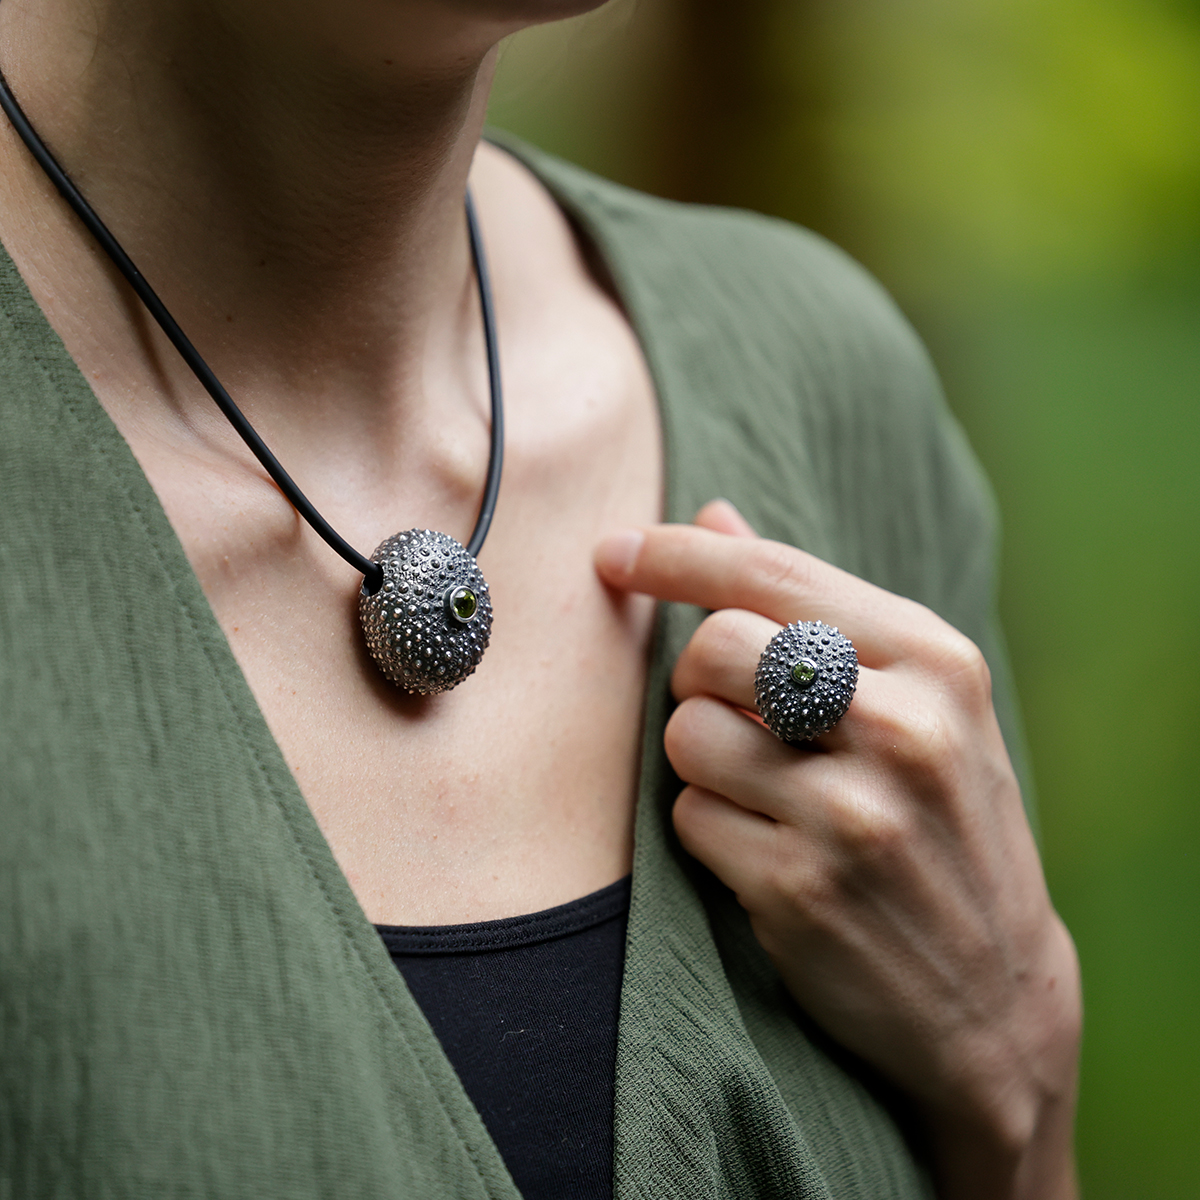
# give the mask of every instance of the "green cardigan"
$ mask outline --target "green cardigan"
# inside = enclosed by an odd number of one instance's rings
[[[4,256],[0,289],[0,1198],[516,1198],[504,1165],[423,1016],[361,910],[291,777],[159,502],[129,450]],[[679,206],[635,194],[525,149],[520,151],[600,250],[639,334],[662,404],[669,520],[685,521],[712,496],[730,497],[765,536],[789,541],[935,609],[982,644],[997,670],[1003,712],[1010,712],[992,616],[994,521],[989,494],[917,340],[879,287],[837,250],[813,235],[755,215]],[[694,609],[663,607],[650,676],[616,1082],[615,1195],[627,1199],[926,1197],[929,1188],[902,1131],[904,1113],[882,1085],[796,1013],[732,897],[676,846],[668,814],[678,787],[661,750],[669,668],[700,617]]]

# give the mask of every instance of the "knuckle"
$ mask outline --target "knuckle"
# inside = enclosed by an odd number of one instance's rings
[[[666,724],[663,736],[663,745],[668,758],[676,772],[685,781],[692,782],[696,752],[701,742],[699,727],[704,701],[694,698],[685,700],[677,706]]]
[[[695,850],[697,843],[701,842],[703,831],[703,807],[698,790],[692,784],[684,787],[676,799],[672,809],[672,821],[677,834],[685,848],[692,854]]]
[[[951,723],[935,705],[915,713],[896,742],[896,754],[910,776],[939,777],[954,766],[960,757],[959,740]]]
[[[886,696],[873,700],[865,696],[858,709],[857,720],[873,753],[882,760],[910,770],[927,764],[934,765],[948,760],[954,753],[952,730],[942,714],[944,701],[934,689],[925,689],[922,696],[905,695],[902,703],[894,696]]]
[[[711,614],[702,621],[679,657],[672,675],[672,685],[677,697],[684,698],[700,693],[726,695],[741,683],[746,672],[748,658],[761,652],[761,646],[755,647],[752,634],[747,627],[748,613],[735,609],[721,609]]]
[[[910,657],[950,689],[991,699],[991,675],[984,655],[975,642],[926,606],[913,604],[907,623],[908,633],[904,643],[905,656]]]
[[[991,703],[991,674],[983,654],[973,641],[957,631],[948,627],[932,648],[931,665],[940,679],[959,700],[978,705]]]
[[[791,894],[796,867],[796,857],[786,838],[780,837],[778,827],[769,849],[755,866],[765,889],[773,894],[785,896]]]
[[[740,644],[738,623],[740,614],[734,610],[718,610],[710,615],[703,621],[690,641],[688,648],[693,668],[708,674],[725,663],[731,654]]]
[[[757,867],[763,890],[796,912],[805,913],[819,908],[830,901],[832,891],[828,877],[812,847],[793,835],[786,826],[776,826],[776,834],[770,850]]]
[[[887,707],[867,715],[864,723],[873,757],[912,794],[930,800],[951,791],[950,783],[958,773],[963,757],[961,721],[954,719],[945,700],[932,690],[927,693],[927,703],[913,703],[898,707]]]
[[[828,816],[834,838],[841,852],[840,860],[853,876],[864,866],[871,867],[885,861],[892,861],[912,844],[912,823],[903,805],[871,794],[864,789],[849,789],[830,802]]]
[[[845,889],[837,873],[826,863],[810,856],[780,862],[763,879],[758,903],[764,914],[775,918],[764,924],[758,938],[769,951],[784,952],[786,940],[831,933],[837,929],[845,903]]]
[[[686,749],[690,740],[688,734],[688,708],[691,701],[684,701],[672,713],[665,726],[663,737],[664,748],[672,764],[676,766],[676,761]]]

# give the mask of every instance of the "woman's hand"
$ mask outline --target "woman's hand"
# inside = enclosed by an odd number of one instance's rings
[[[1072,1135],[1080,1007],[1077,963],[1071,939],[1053,910],[992,705],[988,669],[975,645],[926,608],[877,588],[792,547],[758,539],[730,505],[714,501],[688,526],[663,525],[607,538],[597,553],[598,570],[609,586],[713,609],[680,656],[671,682],[679,705],[667,727],[664,744],[674,768],[687,785],[676,802],[673,819],[683,846],[734,891],[792,995],[833,1037],[882,1071],[919,1104],[929,1127],[942,1197],[1054,1199],[1075,1195]],[[838,627],[854,641],[862,668],[854,701],[839,725],[807,748],[783,744],[753,716],[756,661],[782,623],[816,619]]]

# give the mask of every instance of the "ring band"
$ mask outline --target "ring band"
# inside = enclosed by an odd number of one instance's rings
[[[755,677],[755,698],[759,714],[770,730],[783,741],[793,743],[808,741],[833,729],[848,709],[857,684],[859,664],[853,643],[835,627],[815,621],[789,624],[770,640],[760,658]]]

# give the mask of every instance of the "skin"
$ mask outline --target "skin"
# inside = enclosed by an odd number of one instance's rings
[[[1069,1143],[1079,1012],[1074,952],[1050,905],[994,718],[979,653],[931,614],[790,549],[758,540],[728,505],[709,506],[693,528],[659,526],[663,466],[653,391],[637,341],[610,291],[545,190],[508,156],[478,144],[497,40],[521,26],[587,9],[587,0],[355,0],[352,9],[309,0],[2,0],[0,61],[27,112],[294,477],[343,536],[366,551],[395,530],[425,525],[468,537],[487,463],[488,409],[482,340],[461,206],[468,177],[477,200],[493,273],[508,406],[507,468],[495,524],[481,558],[498,613],[493,643],[477,675],[456,691],[426,700],[406,697],[378,679],[354,628],[358,579],[296,517],[5,127],[0,127],[0,239],[156,490],[288,765],[369,920],[431,925],[532,912],[593,891],[628,872],[652,596],[716,609],[679,660],[667,749],[687,787],[675,808],[682,843],[736,891],[789,989],[831,1033],[884,1071],[924,1109],[945,1197],[1065,1197],[1073,1194]],[[850,714],[815,752],[782,746],[746,714],[756,658],[778,623],[804,616],[837,623],[856,640],[865,669]]]

